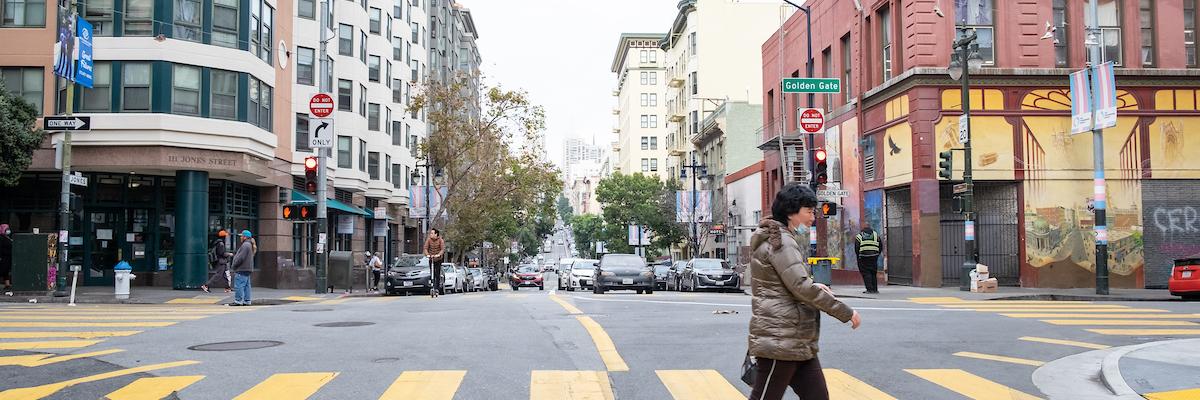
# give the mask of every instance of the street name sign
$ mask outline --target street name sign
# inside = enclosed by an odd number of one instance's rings
[[[68,175],[68,182],[73,185],[84,186],[88,186],[88,178],[80,174],[76,173],[74,174]]]
[[[312,148],[332,148],[334,142],[333,125],[334,121],[333,118],[317,118],[309,120],[309,146]]]
[[[839,78],[784,78],[783,83],[783,93],[841,93],[841,83]]]
[[[818,197],[835,198],[847,197],[850,193],[846,190],[818,190],[817,193]]]
[[[329,94],[323,93],[316,93],[310,100],[309,106],[311,115],[317,118],[324,118],[329,116],[333,113],[334,107],[334,100]]]
[[[90,131],[90,116],[48,116],[43,119],[43,129],[49,131]]]
[[[824,132],[825,120],[822,110],[813,108],[807,108],[800,113],[799,120],[801,128],[806,132],[812,134],[819,134]]]
[[[969,186],[965,183],[958,183],[960,184],[955,184],[953,187],[953,193],[956,194],[960,194],[967,193],[969,190]]]

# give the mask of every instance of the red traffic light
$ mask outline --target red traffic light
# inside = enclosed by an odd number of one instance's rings
[[[814,155],[815,160],[819,161],[817,162],[822,162],[826,161],[827,157],[827,152],[823,149],[816,149]]]
[[[317,157],[310,156],[305,158],[304,162],[305,170],[308,171],[315,171],[318,165]]]

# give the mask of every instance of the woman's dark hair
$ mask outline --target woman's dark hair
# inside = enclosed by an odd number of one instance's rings
[[[817,198],[813,190],[807,186],[797,183],[791,183],[784,186],[776,195],[771,210],[772,215],[771,218],[786,225],[788,221],[788,216],[799,212],[802,207],[815,208],[818,203]]]
[[[437,234],[440,238],[441,234],[441,233],[439,229],[435,228],[431,228],[430,230]]]

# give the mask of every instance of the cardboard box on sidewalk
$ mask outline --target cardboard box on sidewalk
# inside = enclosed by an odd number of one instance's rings
[[[972,281],[971,288],[971,292],[986,293],[993,293],[997,291],[998,287],[998,282],[996,278],[989,278],[980,280]]]

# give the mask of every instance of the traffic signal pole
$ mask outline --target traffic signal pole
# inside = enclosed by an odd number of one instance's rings
[[[1092,97],[1090,102],[1093,131],[1094,183],[1094,226],[1096,238],[1095,247],[1095,273],[1096,293],[1100,295],[1109,295],[1109,288],[1108,253],[1107,244],[1108,240],[1106,210],[1106,188],[1102,129],[1096,129],[1095,117],[1098,97],[1095,90],[1088,90]],[[1088,11],[1091,17],[1091,22],[1086,28],[1091,39],[1088,44],[1089,64],[1089,76],[1095,81],[1098,67],[1101,62],[1100,33],[1098,26],[1098,2],[1092,1]]]
[[[314,291],[319,294],[328,292],[327,277],[328,262],[327,253],[329,251],[327,207],[327,170],[326,166],[328,148],[317,148],[318,165],[317,194],[317,239],[318,243],[315,264],[315,284]],[[321,75],[319,84],[321,93],[326,93],[332,90],[331,86],[327,88],[325,77],[330,76],[332,67],[328,61],[328,54],[327,43],[331,38],[327,37],[330,31],[328,27],[330,22],[331,4],[329,0],[321,1],[320,30],[320,58]]]

